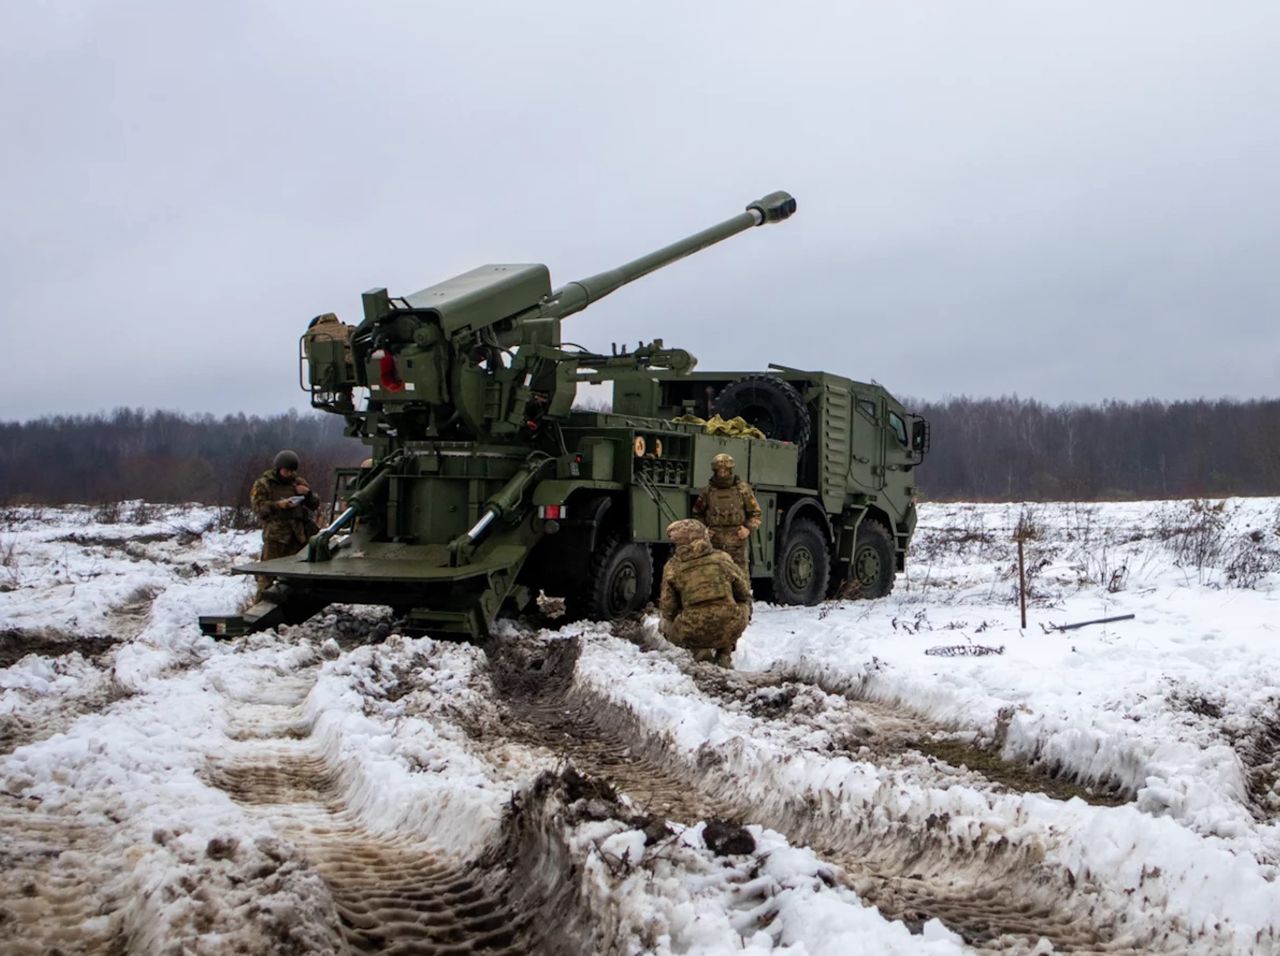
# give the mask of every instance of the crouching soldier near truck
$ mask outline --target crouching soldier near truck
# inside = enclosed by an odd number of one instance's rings
[[[707,526],[712,546],[730,556],[749,580],[748,549],[748,538],[762,523],[762,510],[749,484],[734,474],[735,462],[731,455],[720,453],[711,458],[713,474],[708,485],[702,488],[692,508],[695,517]]]
[[[300,462],[297,454],[289,450],[282,450],[275,457],[271,467],[256,480],[251,491],[251,507],[262,524],[263,543],[261,561],[296,554],[319,529],[314,517],[320,503],[318,497],[298,471]],[[257,598],[261,598],[272,579],[259,574]]]
[[[728,555],[712,547],[706,526],[694,519],[683,519],[671,523],[666,530],[676,548],[664,567],[660,595],[660,631],[670,641],[691,651],[695,659],[730,667],[736,644],[750,619],[751,593],[746,575]]]

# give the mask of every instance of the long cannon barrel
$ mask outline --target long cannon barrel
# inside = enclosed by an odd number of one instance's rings
[[[616,268],[567,284],[551,293],[539,308],[539,315],[549,318],[562,318],[582,310],[617,289],[655,270],[753,227],[767,223],[782,222],[796,211],[796,200],[786,192],[778,190],[748,205],[745,212]]]

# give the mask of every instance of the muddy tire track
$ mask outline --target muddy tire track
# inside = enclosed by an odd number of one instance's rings
[[[621,730],[595,702],[578,700],[571,692],[579,646],[576,640],[546,642],[490,641],[487,648],[495,684],[510,715],[506,727],[509,737],[524,745],[546,749],[559,754],[583,774],[605,780],[648,813],[687,823],[703,819],[736,819],[740,814],[737,804],[691,789],[687,780],[672,772],[660,747],[655,760],[652,744],[643,733],[631,734]]]
[[[833,735],[830,754],[902,764],[940,762],[962,772],[977,788],[1019,794],[1040,793],[1060,801],[1075,797],[1097,806],[1117,806],[1132,802],[1135,796],[1116,787],[1079,785],[1065,774],[1019,761],[1004,760],[1000,755],[1008,720],[998,726],[994,742],[978,743],[975,735],[940,725],[892,703],[877,701],[833,686],[828,682],[790,673],[737,671],[691,660],[685,655],[671,654],[668,659],[685,673],[705,695],[723,700],[727,707],[766,720],[788,717]]]
[[[1131,940],[1115,915],[1101,911],[1072,875],[1043,862],[1039,847],[1014,845],[1006,840],[965,840],[949,834],[946,818],[932,818],[924,828],[904,818],[848,819],[836,807],[780,794],[763,802],[722,766],[725,757],[709,747],[688,758],[625,707],[572,680],[579,647],[577,638],[547,642],[517,638],[490,642],[490,662],[496,684],[510,711],[509,733],[521,742],[555,751],[584,773],[606,779],[649,812],[690,823],[700,819],[762,824],[783,834],[795,845],[806,845],[845,870],[850,886],[887,917],[917,928],[930,919],[938,919],[976,948],[991,952],[1028,952],[1046,938],[1059,952],[1140,953],[1161,948],[1165,940]],[[901,742],[919,738],[925,723],[884,707],[878,721],[866,716],[873,757],[881,728],[891,739],[884,752],[901,753]],[[735,677],[689,662],[698,680],[709,687],[736,687],[729,694],[740,702],[762,689],[751,676],[737,686]],[[1171,949],[1186,943],[1174,932]],[[939,787],[957,782],[939,774]],[[923,772],[929,772],[929,762],[920,757]]]
[[[84,820],[74,809],[65,813],[41,809],[39,800],[20,798],[6,792],[0,796],[0,832],[5,836],[0,851],[0,951],[17,956],[58,953],[80,953],[107,956],[121,956],[129,950],[121,911],[128,898],[122,887],[127,875],[123,859],[108,849],[112,820]]]
[[[842,682],[793,671],[740,671],[694,661],[689,655],[676,650],[641,620],[628,620],[614,626],[614,634],[647,652],[660,654],[689,677],[703,694],[725,701],[726,707],[762,719],[797,718],[829,734],[834,725],[832,754],[844,753],[857,760],[872,755],[878,762],[919,757],[949,764],[1005,793],[1042,793],[1060,801],[1077,797],[1095,806],[1117,806],[1134,801],[1135,795],[1115,782],[1103,781],[1085,786],[1058,769],[1001,758],[1000,753],[1007,730],[1007,716],[1003,718],[992,742],[976,742],[975,735],[938,724],[903,707],[873,699]],[[816,702],[822,713],[807,713],[795,703],[814,705],[813,699],[805,700],[807,690],[827,699]]]
[[[238,753],[210,762],[207,779],[302,849],[333,895],[343,939],[354,953],[406,952],[433,953],[460,952],[522,953],[531,951],[535,940],[532,914],[509,905],[512,888],[503,869],[451,857],[416,838],[370,833],[347,804],[343,768],[331,766],[309,738],[311,728],[301,713],[307,685],[294,682],[291,701],[278,685],[266,703],[237,704],[232,731]]]

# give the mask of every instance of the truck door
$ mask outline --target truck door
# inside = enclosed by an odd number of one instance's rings
[[[902,414],[886,406],[885,411],[883,434],[884,460],[883,481],[883,493],[892,505],[892,515],[904,515],[913,496],[915,480],[911,469],[918,459],[911,449],[908,426]]]
[[[856,406],[852,419],[849,480],[851,491],[877,494],[884,485],[883,457],[884,451],[882,432],[883,410],[878,396],[855,392]]]

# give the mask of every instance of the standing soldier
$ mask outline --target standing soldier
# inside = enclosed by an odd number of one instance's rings
[[[702,489],[693,506],[694,516],[708,527],[711,544],[729,555],[749,579],[748,548],[747,540],[752,532],[761,525],[762,511],[749,484],[734,474],[735,460],[727,453],[719,453],[711,459],[713,474],[709,484]]]
[[[665,530],[677,548],[664,566],[660,597],[661,633],[671,642],[690,649],[696,660],[710,661],[730,668],[732,654],[750,616],[751,594],[747,577],[727,554],[714,549],[709,541],[707,528],[695,519],[683,519],[671,523]]]
[[[292,450],[282,450],[275,456],[272,466],[257,479],[251,490],[251,507],[263,524],[263,544],[261,561],[296,554],[319,529],[314,516],[320,500],[306,480],[298,474],[299,458]],[[258,578],[258,600],[269,585],[272,578],[260,574]]]

